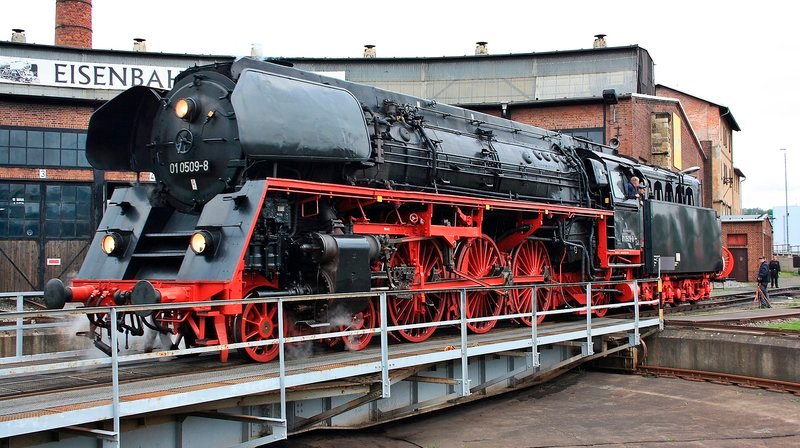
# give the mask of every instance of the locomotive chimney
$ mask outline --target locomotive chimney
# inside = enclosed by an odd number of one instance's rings
[[[145,52],[147,51],[146,46],[146,39],[142,38],[134,38],[133,41],[133,51],[138,52]]]
[[[488,42],[484,41],[478,41],[477,43],[476,41],[475,55],[488,55]]]
[[[263,49],[262,44],[258,43],[253,43],[251,46],[250,56],[254,58],[262,58],[263,56]]]
[[[91,0],[56,0],[55,45],[82,48],[92,48],[92,5]]]
[[[365,44],[364,47],[363,57],[366,58],[376,58],[377,54],[376,53],[375,45],[371,44]]]
[[[595,39],[593,43],[593,48],[597,49],[598,48],[606,48],[607,44],[605,39],[606,35],[604,34],[596,34],[598,35],[594,35]]]
[[[12,29],[11,42],[20,43],[26,43],[26,38],[25,31],[22,29]]]

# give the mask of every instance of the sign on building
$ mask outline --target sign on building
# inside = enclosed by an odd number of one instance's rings
[[[0,83],[33,84],[62,87],[121,90],[140,85],[162,89],[170,89],[176,76],[186,68],[178,67],[166,67],[95,63],[0,56]]]

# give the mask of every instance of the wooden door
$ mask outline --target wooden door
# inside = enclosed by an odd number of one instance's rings
[[[748,282],[748,253],[747,248],[728,248],[730,251],[734,259],[734,266],[732,275],[737,281],[744,282]]]
[[[0,292],[39,290],[39,268],[40,264],[39,255],[39,240],[0,240]]]

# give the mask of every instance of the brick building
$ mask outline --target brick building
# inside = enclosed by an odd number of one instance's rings
[[[708,204],[717,211],[719,215],[736,215],[741,214],[741,207],[740,184],[745,177],[743,172],[733,165],[733,131],[740,131],[740,128],[729,108],[681,91],[662,85],[656,85],[656,95],[660,97],[666,97],[678,99],[684,108],[694,130],[711,159],[709,177],[705,184],[711,186],[710,191],[711,195]]]
[[[41,289],[47,278],[68,276],[77,270],[99,220],[105,199],[116,186],[137,181],[135,173],[95,171],[89,165],[85,156],[86,131],[91,113],[104,102],[130,86],[143,84],[156,88],[168,88],[175,75],[191,65],[233,60],[228,56],[194,56],[91,49],[91,1],[56,0],[55,46],[26,44],[24,30],[14,30],[10,42],[0,42],[0,291],[32,290]],[[139,180],[150,181],[149,173],[140,173]]]
[[[731,276],[740,281],[755,281],[759,263],[758,259],[761,255],[771,260],[773,247],[773,226],[767,214],[762,215],[725,215],[721,217],[723,243],[731,252],[734,258],[734,270]]]

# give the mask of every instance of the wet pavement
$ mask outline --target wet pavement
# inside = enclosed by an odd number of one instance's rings
[[[314,432],[290,437],[285,446],[294,448],[373,447],[377,448],[568,447],[647,447],[800,447],[800,397],[789,394],[702,382],[574,370],[548,384],[365,430]]]

